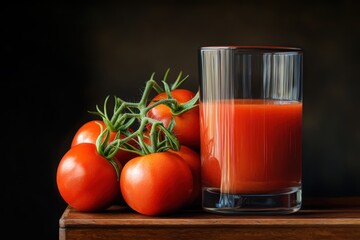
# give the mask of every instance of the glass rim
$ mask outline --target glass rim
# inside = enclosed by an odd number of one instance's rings
[[[268,45],[218,45],[220,46],[214,45],[210,45],[212,46],[206,46],[200,47],[199,51],[206,51],[211,50],[209,51],[228,50],[251,51],[256,51],[267,52],[265,51],[272,52],[302,52],[302,49],[298,47],[283,46],[273,45],[274,46]]]

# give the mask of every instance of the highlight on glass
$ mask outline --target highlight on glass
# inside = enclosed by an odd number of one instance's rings
[[[270,46],[211,46],[199,48],[199,71],[201,151],[202,185],[203,192],[202,206],[205,211],[217,213],[234,214],[287,214],[296,212],[301,208],[302,148],[302,115],[303,53],[301,49],[297,48]]]

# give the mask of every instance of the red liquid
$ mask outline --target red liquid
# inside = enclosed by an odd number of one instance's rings
[[[302,162],[302,103],[294,101],[256,100],[224,100],[219,101],[200,103],[201,156],[202,160],[202,187],[219,188],[221,192],[235,194],[274,193],[284,192],[301,186]]]

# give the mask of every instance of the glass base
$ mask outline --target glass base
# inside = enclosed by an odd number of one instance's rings
[[[302,197],[301,187],[299,187],[287,192],[271,194],[233,194],[221,193],[218,188],[203,188],[202,199],[202,207],[204,211],[212,213],[229,214],[276,215],[281,215],[294,213],[301,209]]]

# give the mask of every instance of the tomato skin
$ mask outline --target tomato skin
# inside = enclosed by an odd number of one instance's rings
[[[168,152],[159,152],[137,157],[127,162],[122,171],[120,178],[120,188],[125,202],[134,210],[142,214],[151,216],[162,215],[172,213],[182,208],[188,200],[193,190],[193,180],[191,170],[182,158],[176,154]]]
[[[104,130],[106,127],[103,121],[97,120],[93,120],[88,122],[87,122],[80,127],[75,134],[73,138],[71,143],[71,147],[72,147],[81,143],[91,143],[95,144],[97,139],[97,138],[101,132],[101,126]],[[110,138],[114,138],[115,133],[110,133]]]
[[[74,136],[72,140],[71,147],[72,147],[81,143],[89,143],[96,144],[96,141],[101,132],[101,126],[103,130],[107,128],[104,122],[100,120],[91,120],[82,125],[77,131]],[[119,150],[115,156],[120,162],[123,166],[129,160],[137,156],[137,154],[130,152],[122,150]],[[110,132],[110,134],[109,141],[113,141],[116,135],[116,132]],[[124,137],[124,135],[120,135],[120,137]]]
[[[181,145],[185,145],[197,151],[199,150],[200,142],[200,135],[199,112],[199,107],[197,106],[181,114],[174,117],[175,123],[173,130]],[[152,118],[163,122],[164,126],[167,127],[171,120],[172,116],[171,109],[165,105],[161,104],[151,109],[148,113],[148,116]],[[196,93],[187,89],[176,89],[171,91],[171,96],[175,99],[180,103],[184,103],[192,99],[196,94]],[[154,103],[159,100],[168,98],[165,92],[157,95],[150,101],[149,105]]]
[[[72,207],[80,211],[92,212],[104,210],[116,202],[121,196],[119,185],[115,169],[110,163],[110,162],[98,153],[94,144],[88,143],[81,143],[71,148],[65,153],[60,161],[57,169],[56,178],[57,186],[60,194],[64,200],[66,202]],[[115,159],[120,168],[121,171],[121,164]]]
[[[195,151],[189,147],[185,146],[186,145],[181,145],[179,150],[177,151],[173,150],[169,150],[169,152],[173,152],[173,153],[177,154],[184,159],[184,160],[188,165],[192,173],[193,177],[193,190],[188,202],[189,207],[190,206],[199,206],[201,203],[201,190],[202,192],[201,183],[201,166],[200,155]]]

